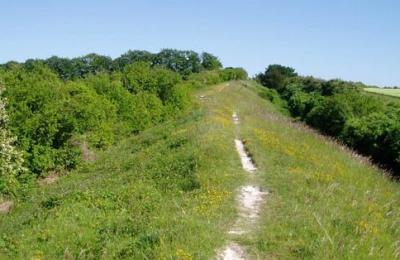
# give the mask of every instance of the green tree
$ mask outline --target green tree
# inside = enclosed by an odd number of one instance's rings
[[[154,64],[171,70],[180,74],[184,76],[188,76],[189,74],[194,73],[200,72],[202,66],[201,64],[201,60],[197,52],[191,51],[184,51],[172,49],[164,49],[155,56]]]
[[[87,66],[88,73],[96,74],[102,72],[109,72],[113,71],[113,61],[110,57],[96,54],[95,53],[91,53],[91,54],[86,55],[81,58],[82,62]]]
[[[153,61],[155,57],[155,55],[147,51],[135,50],[129,50],[129,51],[123,54],[119,57],[114,60],[114,67],[119,70],[121,71],[128,65],[137,62],[143,62],[153,64]]]
[[[55,56],[53,56],[48,59],[45,62],[50,68],[58,74],[61,79],[68,80],[72,79],[76,74],[73,62],[70,59],[66,58],[62,58]]]
[[[203,52],[201,56],[202,64],[201,62],[202,67],[206,70],[213,70],[222,68],[222,64],[217,57],[209,53],[205,52]]]
[[[283,66],[281,65],[276,64],[272,65],[269,65],[264,74],[259,74],[257,77],[261,84],[267,87],[276,89],[278,92],[282,92],[284,90],[285,86],[285,81],[289,78],[298,76],[297,75],[297,74],[293,68]]]

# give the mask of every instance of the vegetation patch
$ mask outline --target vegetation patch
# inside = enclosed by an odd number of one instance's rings
[[[210,119],[212,113],[207,107],[199,108],[195,105],[190,109],[176,117],[127,138],[96,152],[97,160],[93,162],[82,162],[67,175],[61,175],[56,182],[50,185],[33,184],[18,196],[20,200],[11,213],[0,217],[0,258],[60,258],[64,257],[77,258],[132,258],[136,259],[149,258],[209,258],[213,256],[215,248],[223,243],[223,239],[220,235],[234,217],[235,209],[233,191],[241,180],[236,171],[237,152],[225,149],[232,144],[232,135],[227,128],[227,136],[216,135],[221,126]],[[219,137],[212,142],[208,141],[210,136]]]
[[[199,54],[195,52],[166,49],[156,54],[140,51],[130,51],[115,59],[95,54],[90,54],[83,57],[68,59],[54,57],[44,60],[28,60],[23,63],[10,62],[0,66],[0,97],[8,99],[8,103],[0,101],[0,113],[1,141],[6,145],[1,147],[0,162],[8,167],[1,168],[0,177],[0,194],[15,196],[22,192],[18,190],[21,185],[28,185],[37,177],[42,178],[42,182],[48,182],[43,177],[52,172],[67,172],[77,168],[82,162],[94,162],[97,158],[96,153],[113,145],[131,135],[136,135],[150,128],[175,118],[192,107],[190,91],[231,79],[246,79],[248,74],[241,68],[223,68],[217,57],[207,53]],[[196,166],[196,161],[188,158],[192,165],[185,169],[170,169],[189,176]],[[198,184],[190,182],[180,184],[189,189],[194,189]],[[182,144],[178,142],[172,145],[177,147]]]
[[[272,92],[277,91],[286,103],[291,115],[317,129],[324,134],[332,136],[361,153],[372,158],[377,163],[393,171],[395,177],[399,175],[400,165],[400,102],[368,94],[364,90],[382,91],[382,93],[388,89],[365,88],[364,84],[334,80],[327,81],[309,77],[298,76],[294,69],[278,65],[270,65],[265,72],[257,76],[257,80],[270,90],[262,92],[261,96],[266,96],[272,103],[274,99]]]

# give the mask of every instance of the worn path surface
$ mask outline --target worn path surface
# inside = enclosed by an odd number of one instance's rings
[[[239,216],[235,223],[227,233],[233,236],[238,236],[250,232],[255,228],[257,219],[266,196],[268,193],[259,186],[250,184],[240,187],[236,200],[238,205]],[[241,161],[242,167],[250,176],[256,173],[257,168],[255,164],[246,149],[245,145],[241,139],[235,139],[234,142],[235,146]],[[223,260],[233,260],[248,259],[244,250],[242,247],[235,243],[230,243],[222,250],[218,254],[217,258]],[[239,116],[235,111],[232,116],[233,121],[237,126],[237,131],[240,131],[239,124]]]

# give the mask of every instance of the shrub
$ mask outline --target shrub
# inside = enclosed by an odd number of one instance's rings
[[[306,93],[299,91],[297,91],[292,94],[288,100],[288,107],[293,116],[298,117],[299,117],[304,120],[307,116],[308,114],[314,107],[319,106],[319,104],[322,100],[318,96],[311,94]]]
[[[341,137],[347,144],[355,148],[364,154],[372,156],[376,161],[381,162],[394,168],[400,169],[400,121],[398,116],[389,114],[389,115],[379,112],[375,112],[360,118],[353,118],[347,122]]]
[[[23,166],[23,161],[22,154],[15,148],[14,144],[16,139],[10,134],[8,127],[8,116],[6,110],[6,100],[2,98],[4,88],[0,81],[0,195],[15,195],[19,185],[18,178],[27,171]]]
[[[149,63],[139,62],[131,64],[125,67],[123,75],[124,75],[124,85],[127,90],[134,94],[138,93],[142,91],[148,91],[154,93],[157,89],[157,80],[152,72],[151,68]]]
[[[272,103],[277,107],[278,107],[280,111],[284,114],[287,114],[288,112],[287,102],[280,97],[278,92],[274,89],[270,89],[266,88],[259,91],[260,98],[261,97],[268,100]]]
[[[349,109],[347,105],[334,98],[326,98],[321,103],[316,106],[307,114],[306,118],[306,122],[312,126],[329,135],[336,136],[340,134],[349,115]]]
[[[220,76],[222,80],[222,81],[237,80],[246,80],[248,77],[248,75],[246,71],[242,68],[226,68],[221,71],[220,72]]]
[[[161,101],[155,94],[142,92],[134,96],[134,100],[132,114],[133,120],[136,124],[132,127],[134,132],[138,132],[154,125],[159,122],[161,122],[164,116],[164,112],[163,105]]]
[[[191,88],[195,89],[202,88],[206,86],[212,85],[220,83],[222,79],[220,71],[216,70],[212,71],[202,71],[202,72],[190,75],[185,83]]]
[[[173,100],[176,93],[176,87],[182,80],[179,74],[169,70],[161,68],[155,68],[152,72],[153,77],[156,79],[156,86],[157,86],[155,91],[152,91],[152,93],[156,93],[163,103],[165,104]]]
[[[27,152],[27,163],[31,171],[37,174],[57,168],[64,167],[69,168],[77,163],[79,155],[76,151],[70,152],[71,147],[68,143],[72,136],[88,133],[92,145],[100,147],[111,143],[113,139],[111,127],[117,119],[115,105],[104,96],[98,94],[94,89],[89,87],[81,81],[69,82],[64,83],[53,73],[43,65],[33,66],[29,71],[19,68],[9,71],[3,75],[6,83],[9,87],[6,94],[10,99],[11,128],[18,137],[18,143],[22,150]],[[63,162],[67,164],[59,164]]]

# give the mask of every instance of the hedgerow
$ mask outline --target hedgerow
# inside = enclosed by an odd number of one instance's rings
[[[294,116],[310,125],[323,133],[334,137],[365,155],[371,156],[374,161],[394,171],[397,176],[400,169],[400,102],[387,102],[384,98],[370,95],[362,89],[367,86],[360,83],[347,82],[340,80],[331,80],[327,81],[313,78],[299,76],[294,69],[278,65],[270,65],[265,72],[257,76],[257,80],[265,86],[277,90],[282,98],[287,101],[289,111]]]

